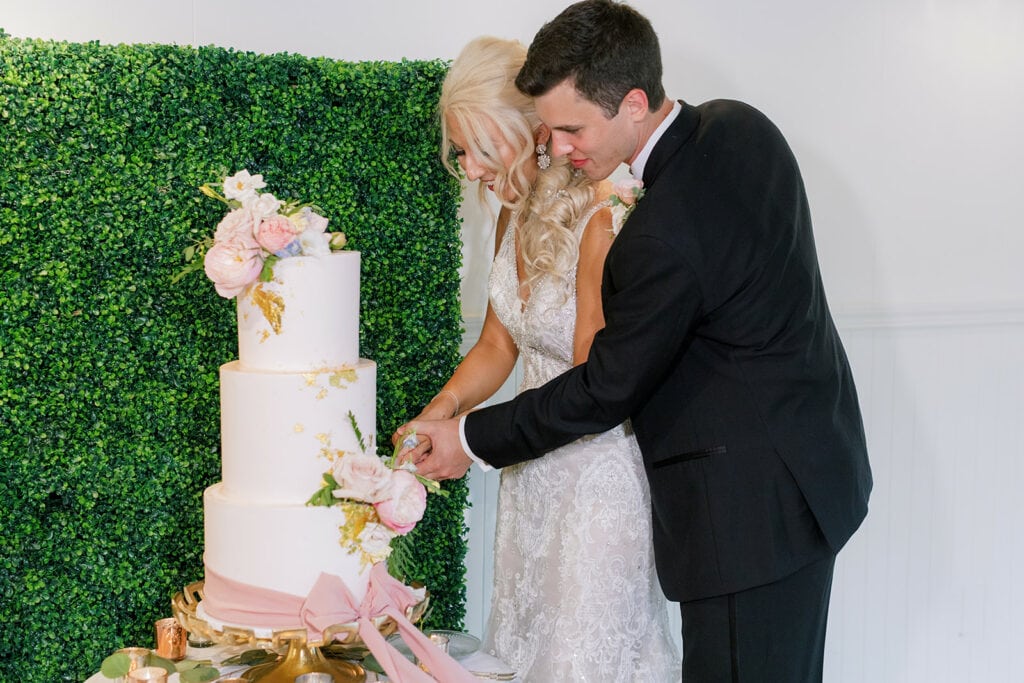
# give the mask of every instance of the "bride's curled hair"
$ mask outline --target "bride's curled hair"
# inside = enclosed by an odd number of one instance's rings
[[[578,260],[578,242],[571,230],[594,198],[591,182],[585,175],[576,172],[565,158],[553,158],[549,169],[539,169],[532,187],[526,169],[535,168],[535,133],[541,125],[532,99],[516,89],[515,78],[526,58],[526,48],[520,42],[483,36],[470,42],[452,64],[443,84],[438,107],[442,134],[442,163],[455,177],[461,177],[452,147],[449,127],[456,127],[461,133],[469,152],[494,175],[493,190],[500,202],[511,210],[518,248],[525,265],[525,285],[529,287],[544,274],[561,280],[568,293],[575,285],[568,276]],[[502,137],[513,148],[514,158],[508,169],[504,167],[496,143]],[[477,189],[481,200],[486,206],[484,184]]]

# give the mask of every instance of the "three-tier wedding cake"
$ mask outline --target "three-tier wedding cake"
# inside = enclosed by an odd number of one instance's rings
[[[239,358],[220,367],[222,481],[209,487],[204,493],[205,533],[205,595],[198,612],[213,625],[230,624],[266,631],[285,627],[274,621],[273,608],[261,606],[273,592],[306,597],[322,572],[341,577],[358,602],[364,597],[371,564],[339,542],[339,531],[347,522],[341,506],[317,507],[306,504],[340,454],[362,451],[353,422],[372,432],[376,419],[376,367],[373,361],[358,358],[359,252],[341,251],[318,257],[292,257],[275,263],[273,281],[254,283],[237,296]],[[239,589],[253,589],[239,597]]]
[[[393,537],[409,532],[423,516],[429,483],[376,454],[376,364],[359,355],[360,253],[346,250],[345,234],[326,232],[328,220],[304,202],[279,200],[267,191],[262,177],[244,170],[199,190],[230,207],[211,237],[185,251],[186,260],[203,253],[202,267],[223,298],[237,298],[238,359],[220,367],[222,480],[204,491],[205,576],[202,597],[194,614],[219,633],[229,626],[253,632],[257,638],[272,637],[275,631],[305,628],[313,640],[326,628],[368,613],[362,607],[369,585],[392,596],[387,602],[404,610],[423,601],[424,591],[409,589],[388,576],[385,563]]]

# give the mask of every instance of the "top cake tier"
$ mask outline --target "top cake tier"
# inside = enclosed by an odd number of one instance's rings
[[[356,364],[359,359],[359,311],[360,253],[352,251],[338,251],[322,257],[298,256],[281,259],[274,264],[271,282],[255,282],[237,297],[237,310],[240,365],[245,369],[296,372],[303,372]]]

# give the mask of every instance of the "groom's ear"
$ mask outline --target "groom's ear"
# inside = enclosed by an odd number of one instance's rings
[[[550,129],[545,123],[541,123],[536,130],[534,136],[535,140],[535,144],[546,144],[550,141],[551,133]]]
[[[624,107],[632,120],[639,121],[643,119],[648,113],[649,100],[645,91],[639,88],[634,88],[628,92],[624,97],[620,109]]]

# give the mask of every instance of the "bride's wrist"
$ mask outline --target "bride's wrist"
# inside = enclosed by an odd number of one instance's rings
[[[431,403],[440,402],[444,402],[444,404],[452,406],[449,413],[447,415],[448,418],[453,417],[459,413],[460,407],[460,402],[458,396],[452,391],[447,389],[443,389],[432,399]]]

